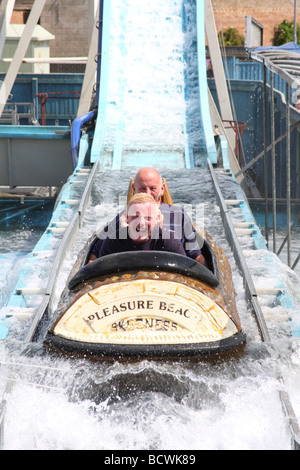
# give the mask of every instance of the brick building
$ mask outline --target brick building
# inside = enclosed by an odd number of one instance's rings
[[[264,28],[263,33],[263,45],[272,45],[276,28],[283,20],[294,21],[294,0],[262,0],[258,2],[257,0],[212,0],[212,2],[217,30],[218,32],[222,29],[224,31],[230,27],[235,28],[244,36],[245,34],[245,15],[253,16]],[[300,23],[300,2],[298,2],[297,17]]]
[[[76,57],[87,56],[88,52],[88,0],[47,0],[40,19],[41,26],[50,31],[55,36],[55,40],[51,44],[51,57]]]
[[[89,0],[47,0],[40,19],[40,25],[56,37],[51,43],[51,57],[75,57],[88,56],[88,8]],[[294,17],[294,0],[262,0],[258,2],[254,0],[212,0],[217,30],[219,32],[222,28],[223,32],[230,27],[236,28],[241,34],[245,36],[245,16],[249,15],[254,17],[264,28],[263,41],[265,45],[272,45],[276,26],[284,20],[293,21]],[[34,0],[16,0],[11,23],[25,23]],[[84,66],[68,66],[68,71],[80,72],[84,71]],[[51,71],[66,71],[65,69],[57,70],[57,66],[51,66]],[[300,3],[299,1],[298,14],[300,23]]]

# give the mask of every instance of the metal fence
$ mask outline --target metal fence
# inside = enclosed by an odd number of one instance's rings
[[[262,197],[250,200],[250,203],[264,206],[264,221],[263,225],[267,244],[279,256],[285,249],[287,265],[293,269],[298,265],[300,258],[300,253],[292,260],[292,233],[300,227],[300,113],[296,110],[292,98],[293,90],[283,78],[264,67],[262,63],[231,57],[227,57],[224,61],[225,68],[231,89],[237,116],[239,120],[248,122],[243,137],[243,158],[241,162],[242,172],[247,173],[253,178]],[[286,235],[278,241],[278,229],[281,228],[279,235],[285,225]],[[214,89],[213,81],[209,80],[212,91]]]
[[[28,122],[28,116],[23,116],[24,111],[20,108],[22,104],[30,103],[36,124],[52,126],[54,125],[65,126],[76,118],[80,94],[83,82],[84,74],[19,74],[12,89],[10,98],[5,109],[11,124],[23,125],[32,124],[32,122]],[[4,75],[0,73],[0,81],[4,79]],[[16,109],[16,113],[11,113],[10,109]],[[17,110],[14,106],[18,104]]]

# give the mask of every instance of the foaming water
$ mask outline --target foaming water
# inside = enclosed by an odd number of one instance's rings
[[[0,277],[0,307],[5,305],[12,288],[16,281],[18,273],[27,254],[32,250],[42,234],[43,229],[25,229],[21,227],[13,227],[6,230],[0,230],[0,260],[1,264]]]
[[[225,252],[231,264],[238,308],[248,340],[248,348],[238,356],[211,361],[162,362],[144,361],[133,363],[105,363],[57,356],[44,350],[41,344],[30,344],[28,354],[21,354],[24,346],[23,340],[32,320],[13,320],[13,329],[8,339],[0,344],[0,396],[6,398],[3,449],[253,449],[290,449],[290,440],[278,393],[282,386],[278,378],[278,369],[285,373],[286,383],[297,405],[296,410],[300,417],[300,405],[297,394],[300,360],[299,348],[296,340],[288,339],[290,321],[273,322],[272,336],[275,340],[272,346],[262,347],[258,331],[245,299],[243,281],[236,267],[233,255],[225,236],[209,173],[204,169],[172,171],[161,166],[160,171],[167,179],[174,202],[183,204],[194,222],[208,231]],[[156,0],[142,2],[128,1],[116,0],[113,4],[112,25],[113,71],[111,76],[105,138],[106,151],[112,149],[115,129],[120,123],[120,116],[126,116],[126,147],[133,148],[147,146],[163,148],[167,144],[176,147],[182,145],[182,95],[180,91],[182,76],[178,52],[182,40],[179,25],[180,1],[168,2]],[[59,274],[52,303],[53,313],[76,257],[88,237],[117,214],[124,206],[129,182],[136,170],[98,172],[91,195],[91,203],[86,213],[83,225],[67,254]],[[263,269],[259,253],[254,253],[252,261],[253,271],[262,285],[268,279],[269,271]],[[41,264],[34,273],[37,284],[44,285],[45,265]],[[136,56],[138,41],[134,41],[134,26],[140,30],[138,38],[142,46]],[[159,99],[145,93],[156,88],[159,90]],[[150,38],[157,43],[153,50],[145,42]],[[167,93],[165,84],[171,81],[175,86]],[[136,63],[143,63],[138,73],[133,69]],[[170,53],[170,37],[174,38],[173,48]],[[266,303],[264,307],[271,310],[273,305]],[[172,123],[172,130],[163,123]],[[7,381],[11,386],[10,390],[5,389]],[[228,192],[234,190],[229,184]],[[169,53],[171,60],[165,60]]]
[[[111,6],[111,15],[112,21],[110,29],[111,36],[109,62],[109,74],[107,114],[107,125],[105,135],[105,151],[112,150],[115,137],[116,129],[122,129],[122,142],[123,152],[130,150],[145,150],[184,149],[183,131],[185,111],[182,51],[183,37],[181,19],[181,1],[167,2],[160,0],[137,2],[133,0],[115,0]]]
[[[176,171],[166,170],[163,174],[167,179],[175,202],[181,201],[195,214],[201,214],[198,224],[204,227],[223,248],[231,263],[233,276],[242,323],[248,337],[248,349],[239,356],[213,361],[162,362],[144,361],[133,363],[104,363],[72,358],[62,358],[44,351],[41,345],[31,345],[32,351],[27,355],[19,355],[23,344],[15,338],[21,338],[22,334],[9,339],[0,356],[0,379],[6,380],[9,375],[13,387],[7,398],[4,434],[4,449],[229,449],[289,449],[290,439],[278,394],[281,385],[278,379],[278,364],[282,364],[286,372],[290,370],[290,361],[293,356],[293,375],[298,368],[297,357],[297,347],[287,344],[284,348],[279,344],[268,350],[256,346],[260,341],[256,326],[245,302],[243,284],[234,262],[231,250],[226,240],[218,208],[215,204],[212,185],[209,174],[206,170],[184,171],[179,175]],[[124,200],[132,172],[128,170],[113,172],[99,172],[91,194],[91,204],[87,211],[83,225],[62,267],[56,289],[56,303],[78,253],[88,236],[96,230],[98,225],[111,219],[122,207],[119,203]],[[187,184],[192,191],[187,193]]]
[[[130,364],[115,363],[111,364],[92,363],[82,360],[70,360],[47,358],[41,360],[36,356],[33,361],[23,357],[22,365],[14,367],[14,384],[7,403],[5,423],[5,449],[132,449],[160,450],[167,449],[289,449],[290,441],[277,392],[278,383],[276,377],[277,363],[272,357],[263,359],[248,357],[223,361],[215,364],[207,363],[158,363],[147,361]]]

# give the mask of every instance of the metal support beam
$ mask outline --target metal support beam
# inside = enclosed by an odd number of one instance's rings
[[[77,114],[77,117],[81,116],[89,111],[92,97],[93,88],[96,81],[97,73],[97,65],[95,59],[97,53],[98,47],[98,30],[96,26],[99,16],[99,0],[94,19],[90,44],[88,57],[88,61],[86,66],[80,101]]]
[[[290,156],[291,158],[290,145],[290,87],[288,83],[286,83],[286,127],[287,131],[286,146],[286,187],[287,209],[287,263],[290,268],[291,266],[291,163]]]
[[[205,27],[208,46],[213,69],[221,117],[223,121],[234,121],[232,111],[227,85],[218,39],[212,6],[211,0],[204,0],[205,8]],[[226,130],[226,137],[230,144],[231,148],[235,149],[235,141],[236,137],[234,129],[231,128]],[[240,169],[239,165],[235,156],[232,159],[229,154],[231,170],[236,174]],[[244,178],[237,178],[239,183]]]
[[[86,64],[88,60],[88,57],[83,56],[81,57],[59,57],[37,58],[29,58],[25,57],[22,59],[22,63],[35,64],[35,63],[58,64],[66,64],[64,63],[73,64]],[[2,57],[1,62],[5,63],[9,63],[13,62],[14,59],[10,58],[3,58]]]
[[[20,39],[11,64],[5,77],[5,79],[0,90],[0,118],[2,114],[5,107],[6,103],[15,81],[17,75],[31,40],[33,31],[38,21],[44,7],[46,0],[35,0],[33,5],[22,35]]]
[[[1,4],[0,5],[0,57],[1,59],[6,39],[7,26],[10,22],[11,17],[13,10],[15,2],[15,0],[2,0]]]
[[[210,56],[212,62],[216,87],[222,119],[232,121],[233,117],[227,86],[223,63],[218,40],[212,6],[211,0],[205,0],[205,25],[206,33]],[[232,139],[231,145],[234,147],[235,143],[235,139]]]
[[[292,266],[292,270],[294,270],[298,264],[300,259],[300,253],[299,253],[293,265]]]
[[[235,178],[239,177],[240,175],[241,174],[245,172],[250,168],[265,155],[265,151],[269,152],[272,148],[272,142],[269,146],[261,152],[249,162],[235,174],[234,173]],[[276,145],[281,142],[284,138],[286,138],[287,133],[286,132],[283,134],[275,140],[275,145]],[[299,126],[300,122],[300,121],[297,121],[297,122],[290,126],[289,132],[290,131],[291,132]]]
[[[268,115],[267,108],[268,107],[267,102],[267,78],[266,80],[267,69],[264,63],[264,80],[263,103],[263,115],[264,137],[264,180],[265,202],[265,236],[267,245],[268,247],[269,239],[268,214],[269,209],[268,204],[268,195],[269,191],[268,184],[268,159],[267,144],[268,138],[267,119]]]
[[[99,12],[97,15],[97,11],[99,8],[99,1],[101,0],[88,0],[88,22],[89,38],[88,36],[89,42],[88,41],[89,47],[91,46],[92,38],[94,30],[95,22],[95,18],[98,18],[99,14]]]
[[[270,71],[270,75],[271,107],[271,132],[272,166],[272,195],[273,217],[273,252],[276,253],[276,225],[277,227],[276,218],[276,154],[275,149],[276,151],[275,138],[275,116],[274,93],[274,75],[272,71]]]
[[[300,213],[299,213],[295,216],[294,221],[291,227],[290,232],[291,233],[295,227],[296,227],[300,219]],[[282,243],[280,247],[277,252],[277,256],[279,256],[284,247],[288,240],[288,236],[287,234]],[[296,201],[294,199],[293,201],[290,197],[290,204],[294,202]],[[286,199],[284,202],[287,203],[288,203]],[[297,200],[296,202],[298,202]]]
[[[297,0],[294,0],[294,23],[293,40],[296,45],[297,43]]]

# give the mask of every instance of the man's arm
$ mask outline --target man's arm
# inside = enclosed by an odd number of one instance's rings
[[[207,267],[207,264],[205,259],[203,255],[201,254],[195,258],[196,261],[203,265]]]

